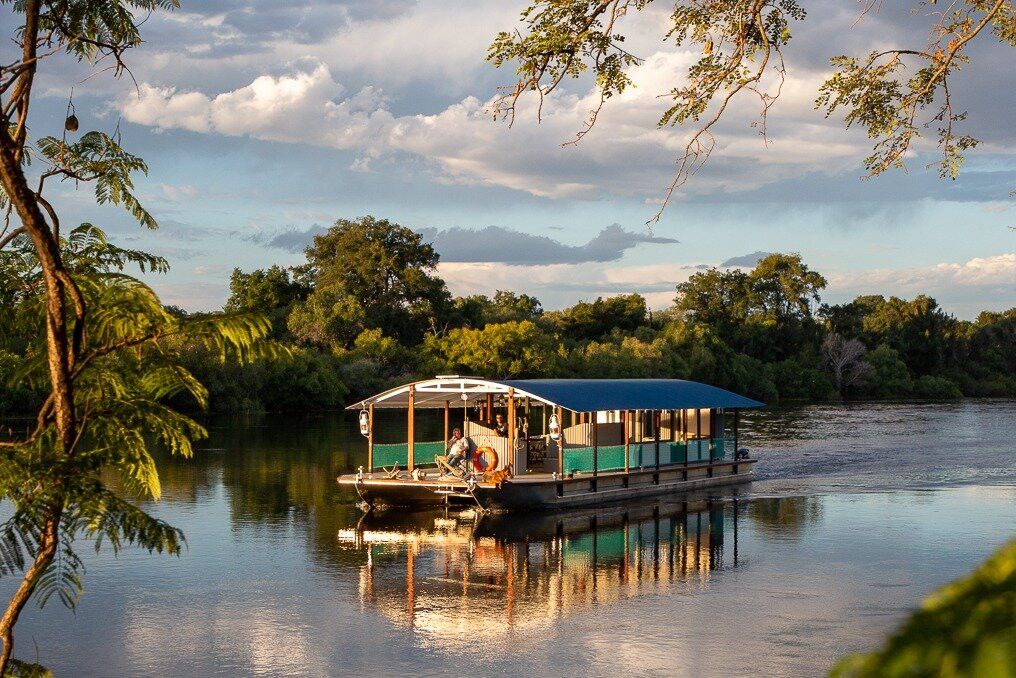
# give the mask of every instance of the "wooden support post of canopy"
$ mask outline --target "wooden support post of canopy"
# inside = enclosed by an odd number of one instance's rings
[[[414,461],[415,421],[415,387],[410,384],[408,396],[408,433],[407,431],[408,451],[407,466],[409,471],[412,472],[414,468]]]
[[[595,423],[595,417],[590,417],[594,420],[592,424],[592,434],[593,456],[593,473],[594,479],[598,474],[598,428]]]
[[[658,472],[660,468],[660,435],[661,411],[655,411],[652,413],[654,428],[654,435],[656,460],[655,467]]]
[[[560,474],[563,478],[565,474],[564,461],[564,448],[565,440],[564,429],[563,408],[559,407],[557,409],[557,416],[559,424],[558,451],[558,466]]]
[[[738,457],[739,433],[739,409],[734,409],[734,446],[732,458],[736,461]]]
[[[622,417],[622,423],[624,443],[624,450],[625,472],[626,474],[630,473],[630,458],[629,435],[629,428],[628,421],[629,423],[628,411],[625,410],[621,412]]]
[[[513,471],[517,471],[519,467],[516,455],[516,449],[515,444],[517,436],[516,427],[516,411],[513,388],[508,389],[507,415],[506,419],[508,424],[508,451],[509,463],[513,466]]]
[[[368,458],[367,460],[368,472],[373,472],[373,458],[374,436],[374,405],[372,402],[368,407]]]
[[[446,444],[449,439],[450,435],[449,431],[450,411],[450,401],[445,399],[444,408],[444,440]]]
[[[715,417],[717,416],[718,410],[714,408],[710,408],[709,413],[709,460],[712,464],[714,460],[714,454],[715,444],[714,433],[716,425],[716,421]]]
[[[696,447],[697,461],[699,461],[701,456],[701,451],[700,447],[701,441],[701,408],[696,408]]]
[[[690,437],[688,434],[688,410],[682,410],[682,419],[683,435],[685,451],[685,467],[689,466],[691,445],[690,442]]]
[[[523,413],[520,417],[521,421],[520,428],[522,432],[525,444],[526,452],[528,454],[529,429],[531,420],[530,416],[531,412],[531,402],[529,397],[527,396],[524,401]],[[527,459],[527,471],[528,469],[528,457]]]

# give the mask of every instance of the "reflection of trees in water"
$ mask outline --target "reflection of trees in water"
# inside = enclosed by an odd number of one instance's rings
[[[260,530],[269,534],[286,532],[280,528],[290,527],[307,534],[314,549],[324,562],[342,561],[347,554],[337,552],[333,537],[340,528],[356,522],[360,513],[352,503],[355,498],[339,490],[335,481],[336,477],[351,470],[365,458],[365,442],[352,425],[356,423],[346,412],[318,416],[260,415],[212,419],[208,424],[210,439],[200,442],[192,460],[163,454],[157,461],[166,502],[193,504],[212,500],[219,486],[223,488],[234,530]]]
[[[499,631],[540,628],[573,611],[664,590],[704,586],[713,571],[736,565],[736,505],[701,501],[693,504],[644,503],[615,508],[526,515],[485,516],[474,522],[469,516],[452,516],[431,512],[368,515],[357,527],[338,531],[339,548],[363,554],[359,569],[361,601],[398,625],[407,625],[436,645],[469,643],[478,628],[489,641],[499,644],[509,637]]]
[[[823,515],[823,504],[819,497],[790,497],[752,500],[747,507],[747,515],[762,536],[781,538],[798,538],[805,527],[819,523]]]

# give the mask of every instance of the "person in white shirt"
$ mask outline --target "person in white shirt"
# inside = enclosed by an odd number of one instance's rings
[[[462,431],[458,428],[454,428],[452,432],[452,437],[448,442],[446,449],[446,463],[453,468],[457,468],[462,461],[466,458],[470,448],[469,440],[462,436]]]

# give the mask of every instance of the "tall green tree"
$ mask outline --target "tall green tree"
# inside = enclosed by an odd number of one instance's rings
[[[70,374],[77,438],[68,445],[61,440],[53,418],[53,393],[48,372],[42,266],[37,261],[20,277],[22,292],[10,311],[16,325],[33,340],[26,351],[24,363],[14,380],[49,393],[31,428],[22,435],[0,442],[0,496],[14,504],[15,514],[0,527],[0,576],[23,575],[6,609],[1,627],[8,661],[13,644],[13,629],[21,610],[33,594],[41,605],[54,595],[72,608],[81,589],[82,562],[74,550],[74,539],[83,533],[118,550],[123,545],[138,545],[151,551],[178,553],[184,536],[177,529],[155,518],[107,486],[104,473],[113,473],[132,497],[158,500],[161,488],[151,449],[157,447],[190,457],[193,441],[207,434],[198,423],[167,405],[167,399],[185,396],[201,407],[207,406],[207,391],[182,365],[182,349],[195,343],[225,359],[228,355],[246,362],[263,354],[257,344],[269,332],[268,320],[239,314],[195,314],[182,316],[168,312],[150,288],[121,271],[127,264],[158,272],[168,269],[164,259],[113,246],[98,228],[84,223],[61,240],[61,258],[87,310],[75,326],[83,337]],[[28,237],[21,234],[0,253],[0,271],[34,259],[35,249]]]
[[[823,308],[820,312],[833,331],[845,334],[849,332],[858,337],[870,348],[884,344],[896,350],[914,375],[937,373],[949,366],[958,350],[961,333],[957,321],[939,307],[935,299],[922,294],[909,301],[893,296],[887,299],[880,295],[866,295],[847,304]]]
[[[490,324],[482,329],[456,328],[443,337],[429,336],[424,347],[430,358],[430,367],[436,372],[442,369],[457,372],[462,370],[467,373],[496,378],[529,378],[547,376],[553,369],[556,358],[553,339],[531,321]]]
[[[294,305],[304,300],[313,289],[306,266],[286,268],[274,265],[266,269],[245,273],[238,268],[234,268],[229,280],[230,295],[224,306],[225,311],[260,311],[268,314],[272,321],[274,339],[291,339],[287,326],[288,316]]]
[[[931,128],[940,151],[940,175],[955,178],[963,161],[963,153],[978,142],[958,129],[966,114],[956,106],[955,90],[950,95],[950,84],[969,59],[973,44],[995,41],[1004,47],[1016,47],[1016,11],[1011,0],[957,0],[939,12],[920,11],[924,4],[914,1],[914,21],[926,22],[928,39],[924,44],[893,46],[895,36],[885,36],[888,46],[863,55],[830,54],[834,72],[819,88],[815,105],[827,115],[842,113],[845,125],[861,127],[875,143],[871,155],[864,160],[870,176],[894,167],[903,167],[909,150]],[[757,126],[765,136],[767,118],[780,93],[787,67],[784,50],[800,27],[808,25],[804,5],[796,0],[678,0],[667,22],[643,24],[658,27],[660,43],[698,50],[702,56],[688,66],[684,77],[675,81],[657,125],[665,127],[689,123],[694,128],[677,160],[677,172],[654,219],[658,219],[673,194],[704,164],[716,146],[715,129],[732,104],[744,98],[757,104]],[[548,96],[567,80],[591,73],[599,96],[576,140],[580,140],[595,124],[602,107],[633,84],[628,70],[643,60],[625,47],[630,16],[648,8],[650,0],[534,0],[522,12],[523,29],[499,32],[489,49],[488,58],[495,66],[514,66],[516,82],[502,88],[494,106],[495,116],[513,122],[517,104],[524,95]],[[863,2],[858,14],[878,13],[881,3]]]
[[[440,257],[429,243],[424,243],[421,236],[410,229],[384,219],[366,216],[356,220],[339,219],[325,234],[314,237],[313,245],[306,250],[315,289],[303,302],[296,304],[289,320],[289,327],[297,337],[338,348],[349,348],[365,329],[377,329],[407,345],[419,343],[425,331],[439,325],[451,307],[451,299],[443,280],[434,274]]]
[[[761,259],[750,273],[735,270],[721,271],[713,269],[692,275],[687,282],[678,285],[675,306],[678,315],[686,320],[707,324],[728,344],[736,350],[769,361],[782,360],[811,348],[817,354],[821,331],[812,309],[818,306],[821,291],[827,285],[824,277],[809,268],[797,254],[782,254],[776,253]]]
[[[538,299],[525,293],[517,293],[506,290],[497,290],[491,301],[491,307],[487,315],[487,322],[496,323],[534,321],[538,320],[543,313],[542,305]]]
[[[771,254],[759,261],[749,275],[749,282],[757,315],[761,315],[778,321],[801,320],[809,320],[813,318],[812,308],[817,306],[820,299],[819,293],[827,284],[825,278],[806,265],[799,254]]]
[[[675,309],[677,316],[685,320],[708,325],[729,343],[738,333],[740,328],[746,321],[752,311],[752,298],[748,275],[740,270],[734,269],[723,271],[714,268],[694,274],[687,281],[678,285],[675,301]]]
[[[159,444],[185,456],[204,429],[164,404],[165,398],[185,391],[202,404],[205,390],[178,363],[173,338],[204,342],[220,354],[251,358],[268,327],[264,320],[234,315],[181,317],[167,312],[151,289],[120,272],[129,263],[160,271],[166,267],[162,259],[116,248],[91,224],[62,232],[58,207],[45,196],[46,185],[63,178],[94,189],[96,203],[120,205],[144,227],[156,228],[156,221],[134,195],[132,176],[147,169],[144,162],[121,148],[119,135],[93,131],[77,135],[77,120],[67,120],[63,137],[43,136],[30,143],[27,125],[38,71],[61,51],[84,62],[109,64],[117,75],[125,69],[124,54],[142,42],[134,14],[176,7],[175,0],[28,0],[3,5],[20,55],[0,71],[0,206],[7,217],[0,226],[0,266],[13,291],[4,301],[15,332],[26,338],[25,361],[15,379],[41,388],[47,395],[29,430],[0,439],[0,499],[10,501],[15,512],[0,528],[0,576],[21,576],[0,619],[0,676],[11,666],[15,625],[25,605],[36,594],[41,605],[53,594],[72,605],[80,588],[81,562],[73,550],[73,538],[86,532],[116,548],[135,543],[151,550],[178,552],[182,538],[178,530],[156,519],[105,486],[102,472],[116,472],[130,493],[157,499],[161,490],[149,447]]]
[[[553,327],[565,337],[574,341],[598,339],[615,331],[622,333],[631,333],[647,322],[648,310],[644,297],[638,294],[625,294],[607,298],[598,297],[594,302],[581,302],[563,311],[543,314],[544,324]]]
[[[540,301],[531,295],[504,290],[497,290],[493,298],[478,294],[454,298],[448,319],[453,325],[477,328],[481,328],[490,323],[521,322],[526,320],[535,321],[542,316],[543,310]]]
[[[1004,312],[982,312],[975,321],[965,327],[965,350],[960,369],[954,369],[953,373],[969,384],[964,390],[968,395],[997,396],[1016,394],[1016,306]]]

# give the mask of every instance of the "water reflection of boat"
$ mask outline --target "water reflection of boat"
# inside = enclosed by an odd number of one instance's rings
[[[441,512],[369,515],[354,529],[340,530],[338,541],[365,552],[367,562],[360,567],[359,597],[363,605],[377,610],[391,621],[412,627],[436,645],[476,642],[476,632],[496,643],[508,637],[501,632],[538,629],[569,613],[598,605],[677,588],[695,588],[706,584],[713,571],[737,565],[738,504],[706,501],[645,504],[619,508],[505,516],[450,517]],[[731,532],[728,546],[724,530]]]
[[[702,383],[667,379],[580,380],[576,379],[497,381],[455,376],[441,376],[385,391],[359,402],[361,430],[368,439],[367,468],[339,478],[339,484],[353,488],[368,505],[437,505],[459,502],[500,510],[584,506],[750,481],[753,462],[738,447],[738,416],[740,409],[758,407],[763,403]],[[404,409],[407,413],[404,442],[380,442],[394,438],[389,430],[375,430],[375,409]],[[444,439],[437,441],[418,441],[417,417],[443,412]],[[451,423],[464,436],[465,458],[445,452]]]

